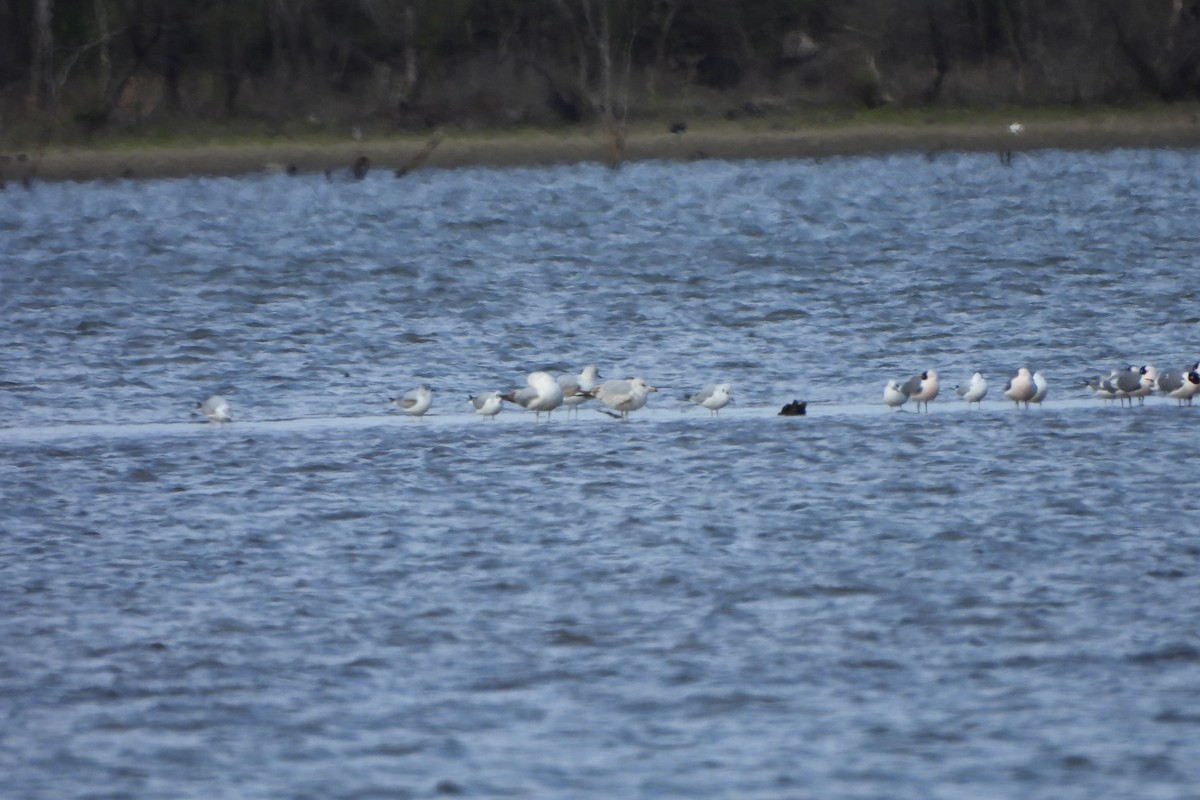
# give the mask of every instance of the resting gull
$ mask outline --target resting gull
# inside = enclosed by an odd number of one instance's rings
[[[1023,401],[1027,406],[1037,391],[1029,369],[1025,367],[1020,367],[1015,376],[1008,381],[1004,390],[1004,394],[1008,399],[1013,400],[1018,408]]]
[[[728,404],[732,398],[729,384],[723,382],[722,384],[708,385],[688,398],[690,402],[710,410],[710,416],[716,416],[718,412]]]
[[[908,395],[903,392],[895,380],[889,380],[884,389],[883,396],[883,400],[887,406],[900,410],[908,399]]]
[[[230,409],[225,399],[219,395],[212,395],[204,401],[196,403],[196,407],[199,411],[209,422],[216,423],[220,423],[232,421]]]
[[[557,382],[563,393],[563,405],[567,407],[568,413],[573,407],[578,414],[578,406],[592,398],[588,393],[595,387],[600,377],[596,366],[588,365],[578,375],[566,374],[558,377]]]
[[[557,381],[549,374],[543,371],[534,371],[527,376],[527,386],[520,389],[513,389],[501,395],[503,399],[534,412],[539,420],[542,411],[548,414],[563,404],[564,394]]]
[[[976,403],[980,404],[986,395],[988,390],[988,386],[983,374],[979,371],[975,371],[972,376],[969,383],[965,386],[960,385],[955,387],[955,392],[969,404]]]
[[[655,387],[648,385],[640,376],[629,379],[616,379],[605,381],[599,384],[588,393],[619,413],[622,420],[627,421],[629,413],[644,406],[650,393],[659,391]]]
[[[495,391],[468,397],[467,399],[472,405],[476,413],[486,419],[493,419],[500,411],[502,407],[502,398],[499,393]]]
[[[402,396],[389,400],[407,415],[419,417],[425,414],[432,405],[432,387],[428,384],[423,384],[417,388],[407,392]]]

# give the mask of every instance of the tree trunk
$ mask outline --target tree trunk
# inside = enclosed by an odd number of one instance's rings
[[[54,98],[54,41],[52,25],[53,21],[53,0],[36,0],[34,11],[34,43],[31,67],[31,98],[38,108],[45,109],[50,107]]]
[[[100,36],[99,55],[99,71],[97,83],[97,95],[102,98],[106,97],[112,74],[111,47],[111,34],[105,0],[94,0],[94,13],[98,32]]]

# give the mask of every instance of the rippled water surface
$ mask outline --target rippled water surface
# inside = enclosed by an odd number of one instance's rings
[[[1200,538],[1195,511],[1200,412],[1154,396],[1135,409],[1106,406],[1075,385],[1078,378],[1135,363],[1177,368],[1199,359],[1200,153],[1128,151],[1020,155],[1012,169],[985,155],[502,170],[429,171],[357,182],[313,176],[44,185],[0,192],[0,796],[19,798],[381,798],[442,796],[572,798],[1190,798],[1200,785]],[[466,394],[520,385],[529,370],[575,371],[592,362],[607,376],[641,375],[661,389],[626,425],[590,409],[545,421],[510,406],[492,423],[473,416]],[[929,415],[890,412],[879,400],[884,381],[936,368],[944,386]],[[1053,386],[1044,407],[1016,412],[999,393],[1018,365],[1041,369]],[[714,418],[679,398],[713,380],[731,382],[737,401]],[[405,419],[386,399],[426,381],[436,389],[429,417]],[[950,388],[981,368],[993,384],[983,408],[968,411]],[[228,397],[236,422],[200,425],[194,403],[215,392]],[[775,416],[794,397],[811,402],[807,418]]]

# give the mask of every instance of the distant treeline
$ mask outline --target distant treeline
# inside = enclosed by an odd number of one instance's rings
[[[1200,0],[138,0],[0,0],[0,128],[23,115],[96,129],[159,118],[201,119],[248,118],[275,124],[383,123],[396,128],[562,122],[766,114],[819,107],[956,106],[1170,101],[1200,97]]]

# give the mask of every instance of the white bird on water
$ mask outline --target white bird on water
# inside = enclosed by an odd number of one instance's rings
[[[928,370],[910,379],[899,388],[904,394],[917,403],[918,413],[923,402],[925,405],[926,414],[928,412],[928,403],[937,397],[940,386],[937,373],[933,370]]]
[[[550,374],[543,371],[534,371],[527,376],[527,386],[519,389],[513,389],[501,395],[503,399],[536,413],[535,419],[540,419],[541,412],[549,413],[563,404],[564,394],[558,383]]]
[[[1017,407],[1020,408],[1020,403],[1024,402],[1027,408],[1029,403],[1036,393],[1036,387],[1029,369],[1021,366],[1015,376],[1008,381],[1004,390],[1005,396],[1016,403]]]
[[[629,413],[642,407],[646,404],[649,393],[658,391],[656,387],[650,386],[641,377],[635,377],[631,379],[615,379],[606,381],[598,385],[589,393],[611,408],[618,411],[622,420],[627,421]]]
[[[578,414],[578,406],[592,398],[588,393],[595,387],[600,376],[597,367],[593,365],[587,365],[578,375],[568,374],[559,376],[557,380],[563,394],[563,405],[567,407],[568,413],[573,407]]]
[[[499,393],[495,391],[468,397],[467,399],[472,405],[476,413],[485,419],[493,419],[500,411],[502,407],[502,398]]]
[[[885,404],[897,410],[901,410],[901,407],[908,401],[908,395],[903,392],[895,380],[889,380],[884,389],[883,396],[883,400]]]
[[[966,401],[969,405],[973,403],[980,403],[986,395],[989,388],[982,372],[976,371],[972,376],[968,385],[964,386],[960,385],[955,387],[956,393]]]
[[[204,401],[196,403],[196,407],[203,416],[205,416],[208,422],[216,423],[220,423],[232,421],[230,409],[225,399],[219,395],[212,395]]]
[[[411,416],[420,417],[428,411],[432,403],[432,387],[428,384],[423,384],[417,388],[406,393],[400,397],[389,400],[406,414]]]
[[[688,398],[690,402],[710,410],[710,416],[714,416],[731,401],[732,397],[729,384],[724,383],[715,385],[709,384]]]

